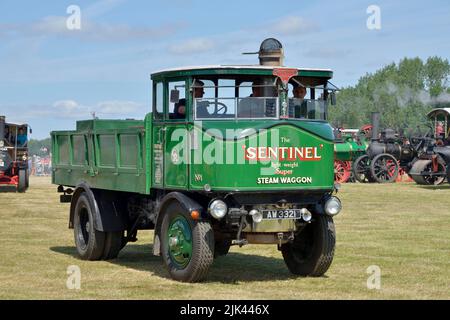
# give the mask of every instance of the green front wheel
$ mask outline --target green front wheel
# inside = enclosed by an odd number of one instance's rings
[[[175,280],[186,282],[198,282],[205,278],[214,258],[214,236],[212,228],[209,222],[205,221],[196,221],[192,219],[187,211],[177,202],[171,202],[162,213],[163,217],[161,228],[161,243],[163,260],[171,277]]]

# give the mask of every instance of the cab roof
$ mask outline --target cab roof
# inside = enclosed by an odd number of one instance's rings
[[[442,113],[449,115],[450,115],[450,108],[436,108],[432,110],[426,115],[429,117],[430,117],[437,114]]]
[[[333,75],[333,71],[330,69],[297,68],[293,68],[274,66],[250,65],[206,65],[204,66],[191,66],[167,69],[157,71],[152,73],[151,77],[153,80],[162,78],[171,77],[199,76],[214,75],[272,75],[274,69],[298,69],[299,73],[298,76],[315,77],[320,77],[328,79],[331,79]]]

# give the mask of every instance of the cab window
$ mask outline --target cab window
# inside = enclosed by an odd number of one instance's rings
[[[153,110],[154,115],[154,119],[163,119],[163,112],[164,108],[163,101],[163,83],[161,82],[157,82],[159,83],[154,84],[154,91],[153,89],[154,94],[153,101],[154,105]]]
[[[169,96],[167,100],[169,104],[168,105],[168,115],[166,119],[182,120],[186,120],[187,108],[187,104],[185,93],[186,90],[185,81],[175,81],[173,82],[169,82],[168,87],[168,94]],[[177,90],[179,94],[179,98],[178,102],[171,102],[170,95],[173,90]]]

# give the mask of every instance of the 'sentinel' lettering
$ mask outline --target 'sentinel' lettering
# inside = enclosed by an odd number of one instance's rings
[[[320,156],[317,147],[248,147],[244,146],[244,155],[246,160],[266,161],[270,160],[289,161],[321,161],[321,154]]]

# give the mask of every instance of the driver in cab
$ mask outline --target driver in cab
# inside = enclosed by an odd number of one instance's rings
[[[174,111],[173,115],[171,115],[171,119],[186,119],[186,99],[182,98],[175,104]],[[193,84],[193,99],[199,98],[203,98],[204,92],[204,84],[201,80],[196,80]],[[208,101],[198,101],[197,106],[196,113],[198,118],[208,117],[209,115],[207,108],[208,106]]]
[[[206,101],[198,101],[197,99],[196,104],[196,117],[199,118],[209,118],[210,116],[210,112],[209,114],[208,109],[209,103]],[[196,99],[203,98],[205,92],[204,89],[204,82],[196,79],[193,85],[193,98]]]
[[[303,86],[296,84],[298,85],[294,85],[293,90],[293,98],[289,99],[289,109],[290,117],[299,118],[306,118],[307,116],[307,103],[305,99],[305,97],[307,93],[307,89]]]

